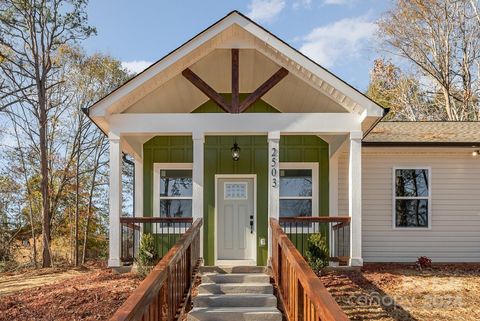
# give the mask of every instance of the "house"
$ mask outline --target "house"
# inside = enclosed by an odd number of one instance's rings
[[[110,234],[109,267],[121,266],[122,153],[128,153],[135,158],[135,212],[137,217],[190,217],[204,219],[201,242],[201,251],[206,264],[266,265],[271,254],[269,219],[293,216],[314,217],[348,217],[348,237],[342,240],[348,246],[349,265],[360,266],[365,262],[388,261],[414,261],[417,256],[426,255],[437,261],[480,261],[480,160],[471,155],[480,142],[478,123],[378,123],[387,111],[364,95],[240,13],[235,10],[188,41],[89,108],[87,114],[110,139]],[[183,232],[161,224],[149,230],[154,233],[165,230],[174,235]]]

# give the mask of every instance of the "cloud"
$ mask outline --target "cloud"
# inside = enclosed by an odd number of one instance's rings
[[[298,9],[299,7],[310,8],[312,3],[312,0],[294,0],[293,3],[292,7],[295,9]]]
[[[132,61],[122,61],[121,66],[129,72],[131,73],[135,73],[136,74],[142,71],[148,67],[152,64],[152,62],[143,60],[136,60]]]
[[[300,51],[318,63],[326,67],[332,67],[337,64],[360,56],[362,51],[373,37],[377,29],[376,24],[365,17],[359,17],[357,18],[346,18],[327,25],[315,28],[307,35],[302,38],[303,42],[300,47]]]
[[[323,4],[328,5],[341,5],[350,4],[357,0],[324,0],[323,3]]]
[[[286,0],[252,0],[248,6],[250,11],[246,15],[256,22],[272,22],[280,13],[284,9],[286,4]]]

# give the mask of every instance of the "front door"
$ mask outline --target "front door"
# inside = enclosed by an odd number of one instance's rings
[[[236,260],[239,264],[246,264],[250,263],[255,264],[256,228],[254,201],[254,178],[237,178],[219,178],[217,184],[217,251],[217,261],[234,261],[230,263],[234,265]]]

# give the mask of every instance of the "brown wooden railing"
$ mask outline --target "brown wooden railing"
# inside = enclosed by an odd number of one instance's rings
[[[196,219],[192,225],[181,237],[178,241],[152,270],[139,286],[127,299],[110,320],[113,321],[170,321],[177,320],[180,316],[190,293],[193,281],[193,275],[200,262],[200,232],[202,224],[202,219]]]
[[[307,321],[345,321],[349,320],[336,302],[323,285],[319,278],[316,276],[300,253],[282,229],[277,219],[270,218],[270,223],[272,234],[272,266],[273,274],[278,290],[279,297],[283,304],[285,310],[285,314],[289,321],[298,321],[302,320]]]
[[[181,218],[175,217],[120,217],[121,231],[121,259],[123,263],[133,263],[138,252],[141,232],[150,233],[155,237],[156,254],[157,259],[163,257],[169,250],[180,238],[183,233],[192,225],[193,219],[190,217]]]
[[[347,264],[350,256],[350,222],[351,218],[347,216],[330,216],[326,217],[280,217],[279,223],[283,230],[302,255],[305,256],[308,245],[308,240],[311,234],[319,233],[324,237],[325,241],[329,246],[330,252],[330,261],[336,261],[343,265]]]

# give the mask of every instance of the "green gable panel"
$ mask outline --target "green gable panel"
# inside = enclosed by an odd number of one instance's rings
[[[272,106],[260,99],[257,101],[244,112],[246,113],[279,113],[279,111]],[[216,103],[211,100],[209,100],[195,109],[192,113],[224,113],[225,111],[219,107]],[[231,93],[224,93],[220,95],[222,95],[227,101],[231,101]],[[250,94],[246,93],[240,93],[239,96],[240,101],[242,101]]]

